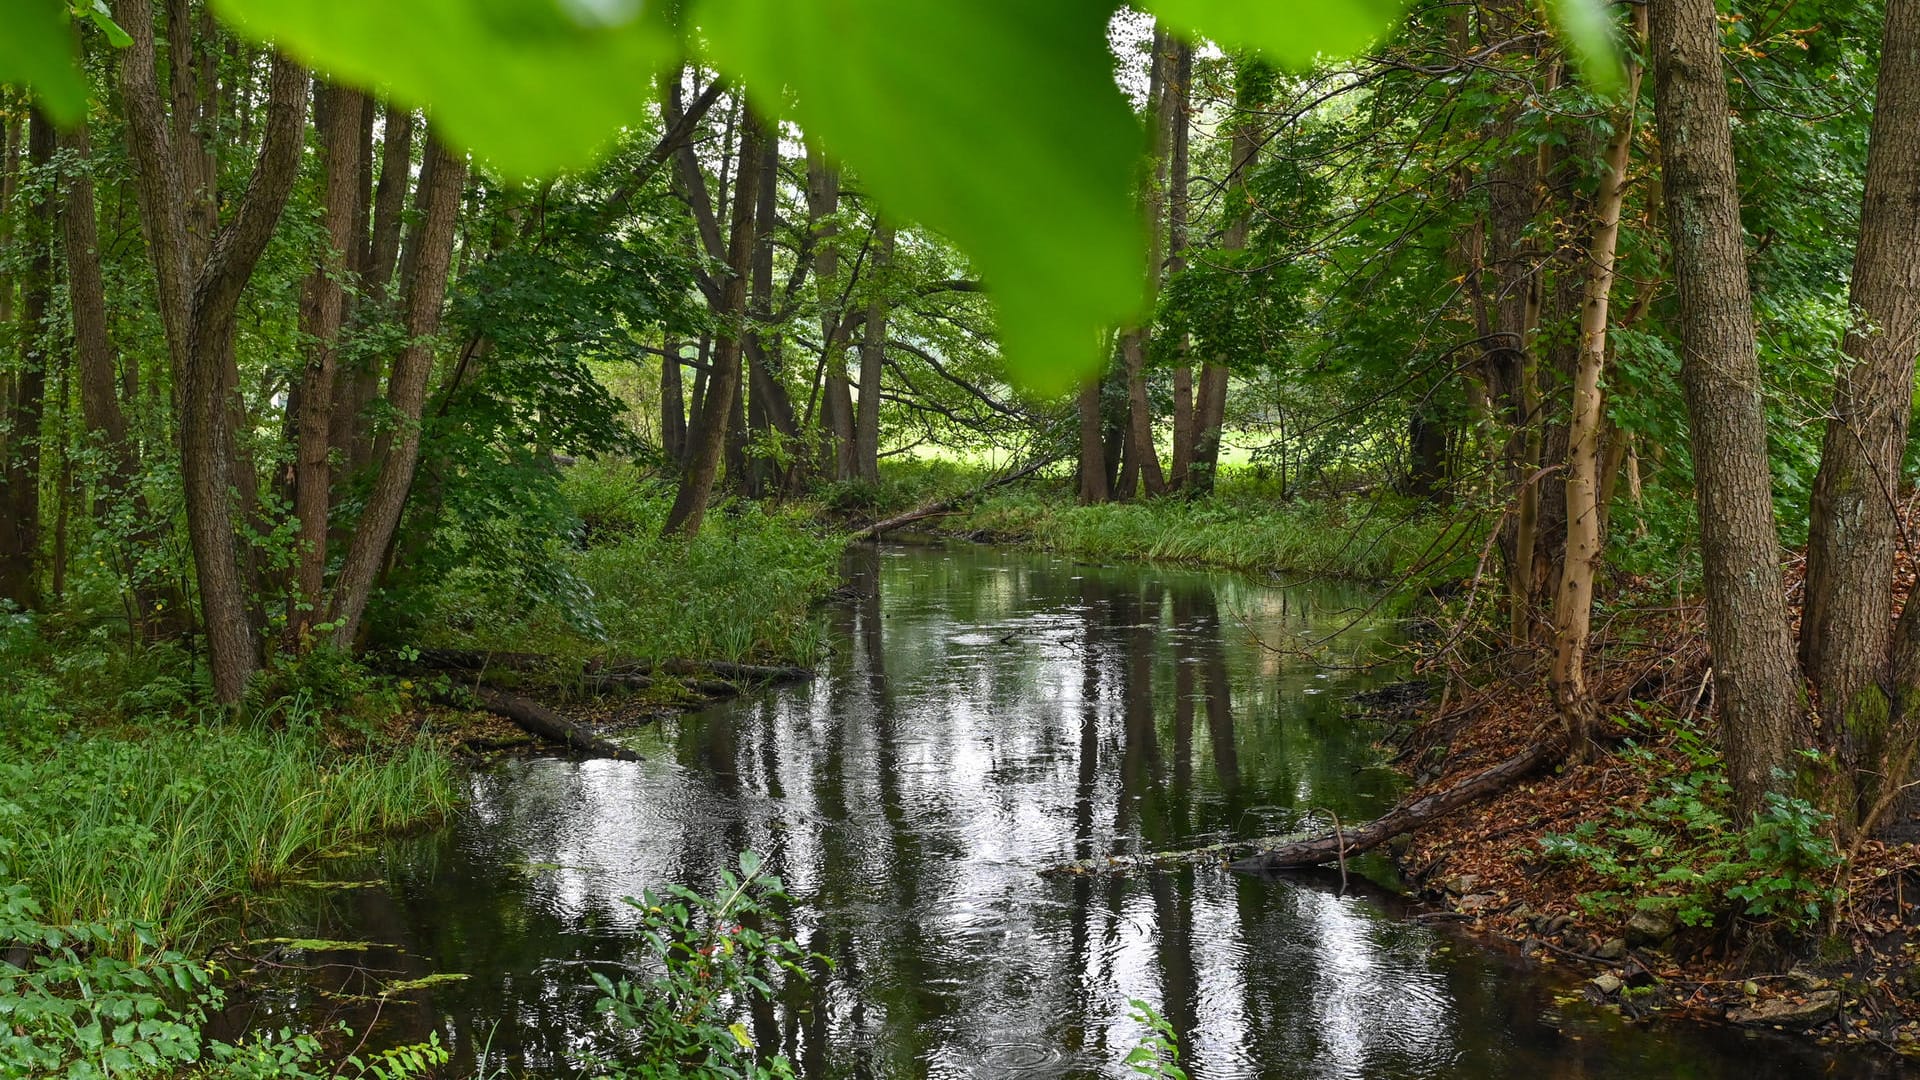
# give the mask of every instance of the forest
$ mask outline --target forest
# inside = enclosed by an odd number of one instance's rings
[[[1920,1051],[1920,795],[1919,456],[1910,439],[1920,341],[1920,0],[978,0],[19,0],[0,13],[0,1077],[407,1078],[1894,1076]]]

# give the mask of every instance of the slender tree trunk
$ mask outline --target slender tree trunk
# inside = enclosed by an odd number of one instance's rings
[[[50,195],[42,195],[28,209],[19,240],[26,251],[25,270],[20,276],[17,335],[21,344],[19,372],[12,382],[10,400],[0,398],[0,418],[6,422],[0,434],[0,448],[4,448],[4,468],[0,470],[0,598],[32,611],[41,605],[39,577],[41,446],[49,358],[46,330],[53,285],[52,248],[54,202]],[[55,138],[51,121],[36,109],[30,116],[26,164],[37,172],[46,169],[53,157]]]
[[[1774,772],[1789,767],[1802,701],[1782,582],[1758,363],[1717,16],[1713,0],[1654,0],[1650,16],[1650,43],[1681,336],[1681,371],[1691,432],[1715,686],[1725,758],[1740,810],[1751,815],[1777,785]]]
[[[326,260],[308,277],[301,318],[309,344],[299,385],[293,507],[297,522],[298,569],[287,630],[291,643],[302,643],[323,607],[330,504],[332,498],[331,435],[337,361],[349,263],[359,239],[352,233],[361,179],[361,118],[368,104],[359,91],[316,83],[317,111],[323,121],[324,178],[321,225],[327,236]]]
[[[761,138],[758,124],[746,124],[740,160],[741,177],[736,178],[728,245],[728,275],[721,284],[721,304],[715,314],[721,326],[706,383],[701,421],[696,432],[690,434],[690,458],[663,531],[666,536],[698,534],[724,452],[740,384],[743,330],[746,316],[747,287],[753,250],[756,186],[747,174],[758,168],[762,158],[754,144]]]
[[[822,412],[823,467],[833,481],[851,480],[856,472],[854,452],[854,421],[850,384],[846,372],[845,342],[840,329],[843,301],[839,269],[839,229],[835,218],[839,209],[840,175],[810,143],[808,147],[808,200],[814,231],[814,277],[820,312],[824,379]]]
[[[387,448],[336,582],[329,614],[336,641],[350,648],[358,641],[362,619],[398,528],[419,460],[422,415],[443,306],[449,283],[456,221],[463,198],[467,167],[464,157],[453,151],[430,130],[420,183],[423,192],[421,220],[408,255],[406,306],[406,344],[394,362],[387,401],[399,424]]]
[[[387,314],[399,259],[406,197],[412,182],[413,112],[390,104],[384,111],[379,175],[374,188],[371,210],[371,231],[367,245],[366,266],[360,283],[366,292],[356,317],[362,322],[377,320]],[[329,441],[348,475],[361,472],[371,464],[374,452],[374,438],[368,410],[378,395],[382,377],[381,362],[373,356],[363,356],[336,373],[334,405],[331,412]]]
[[[1226,184],[1226,225],[1220,244],[1225,251],[1241,251],[1247,246],[1255,199],[1247,182],[1257,166],[1260,143],[1259,116],[1270,99],[1275,74],[1264,61],[1249,53],[1237,60],[1234,116],[1229,145],[1229,173]],[[1188,471],[1188,487],[1194,494],[1211,494],[1216,479],[1230,374],[1219,357],[1210,357],[1201,370],[1196,394],[1194,448]]]
[[[1900,471],[1914,389],[1915,356],[1920,347],[1920,160],[1920,1],[1888,0],[1874,106],[1860,228],[1850,288],[1853,321],[1842,344],[1850,362],[1837,380],[1811,505],[1800,657],[1818,693],[1845,774],[1864,774],[1879,770],[1890,708],[1882,688],[1888,675]],[[1862,776],[1862,800],[1870,804],[1882,784]]]
[[[88,128],[82,123],[60,134],[60,145],[75,161],[74,171],[65,178],[61,218],[63,243],[68,271],[68,288],[83,421],[89,434],[98,439],[107,455],[108,469],[103,479],[109,499],[127,498],[139,467],[119,398],[115,349],[111,340],[99,246]]]
[[[686,418],[681,357],[682,342],[669,334],[664,340],[661,361],[661,452],[671,460],[680,460],[686,440]]]
[[[1188,239],[1188,193],[1190,166],[1190,87],[1194,54],[1190,43],[1176,37],[1171,43],[1172,55],[1169,73],[1163,88],[1163,122],[1168,147],[1166,196],[1168,248],[1167,274],[1170,279],[1185,270]],[[1196,408],[1193,371],[1188,360],[1188,341],[1183,337],[1178,344],[1179,358],[1173,372],[1172,454],[1167,481],[1169,488],[1179,491],[1185,487],[1196,451]]]
[[[1598,717],[1584,678],[1595,578],[1603,554],[1602,509],[1600,498],[1600,435],[1606,417],[1601,382],[1607,354],[1608,327],[1615,261],[1640,83],[1639,64],[1630,61],[1625,103],[1613,116],[1613,132],[1602,155],[1603,167],[1594,208],[1594,230],[1586,249],[1587,280],[1581,309],[1565,482],[1566,540],[1555,608],[1555,656],[1549,680],[1569,735],[1568,746],[1575,755],[1584,755]],[[1644,33],[1645,7],[1633,9],[1637,41]]]
[[[759,421],[758,427],[771,430],[789,452],[800,442],[790,397],[780,377],[780,346],[778,334],[771,331],[774,321],[774,254],[778,204],[779,142],[777,129],[764,134],[760,140],[762,159],[756,171],[756,239],[750,285],[749,313],[753,324],[744,346],[749,377],[748,386]],[[792,476],[780,468],[778,460],[757,455],[751,467],[756,495],[764,489],[764,483],[780,471],[783,484]]]
[[[855,436],[856,454],[856,472],[859,478],[871,482],[878,482],[879,416],[882,378],[889,311],[886,290],[890,284],[886,271],[890,264],[894,245],[894,230],[890,224],[878,222],[873,250],[872,297],[869,301],[860,353],[860,384]]]

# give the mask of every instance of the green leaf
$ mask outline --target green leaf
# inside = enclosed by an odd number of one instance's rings
[[[1188,36],[1207,38],[1227,47],[1256,49],[1275,62],[1294,69],[1305,69],[1321,56],[1341,57],[1355,54],[1375,43],[1398,22],[1406,6],[1403,0],[1293,0],[1289,2],[1234,0],[1146,0],[1144,8]]]
[[[257,40],[274,42],[315,70],[347,83],[385,90],[409,104],[432,107],[435,122],[449,137],[515,178],[586,166],[621,127],[647,119],[655,94],[650,77],[677,54],[675,40],[650,3],[574,0],[215,0],[216,7],[233,26]]]
[[[58,124],[70,125],[84,118],[88,94],[86,85],[74,62],[71,23],[64,0],[13,0],[0,15],[0,82],[30,89],[40,107]]]
[[[1060,392],[1104,366],[1104,330],[1134,316],[1144,303],[1145,235],[1132,188],[1144,139],[1115,82],[1105,32],[1112,5],[1083,0],[975,0],[969,3],[903,2],[899,0],[704,0],[695,11],[717,67],[740,78],[763,111],[785,111],[857,175],[889,211],[945,234],[966,252],[993,293],[1007,368],[1020,385],[1039,394]]]
[[[132,37],[115,22],[104,0],[93,0],[92,6],[86,11],[87,16],[106,37],[113,48],[126,48],[132,44]]]
[[[1549,19],[1568,45],[1585,84],[1599,96],[1612,98],[1622,94],[1626,86],[1626,72],[1615,38],[1615,25],[1608,0],[1547,0],[1546,7]]]

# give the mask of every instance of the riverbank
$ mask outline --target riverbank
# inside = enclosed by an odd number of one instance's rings
[[[985,472],[923,466],[888,471],[879,486],[850,485],[822,500],[829,519],[859,526],[958,497],[961,506],[914,524],[913,528],[951,537],[1023,546],[1092,561],[1122,560],[1217,568],[1291,578],[1318,576],[1420,585],[1468,577],[1478,557],[1488,523],[1470,511],[1377,493],[1281,498],[1256,473],[1224,473],[1214,494],[1196,499],[1171,498],[1080,506],[1064,480],[1044,477],[968,500],[964,496],[991,478]]]
[[[1631,1019],[1670,1016],[1790,1032],[1828,1044],[1870,1045],[1909,1056],[1920,1055],[1920,987],[1910,963],[1920,944],[1911,927],[1920,859],[1911,845],[1866,841],[1848,860],[1830,838],[1823,815],[1804,799],[1776,798],[1751,825],[1737,825],[1711,726],[1710,674],[1701,609],[1683,606],[1621,612],[1594,658],[1594,688],[1605,718],[1600,753],[1515,785],[1489,800],[1459,809],[1394,844],[1394,857],[1415,893],[1477,933],[1508,943],[1537,963],[1576,970],[1584,996]],[[1527,749],[1558,721],[1540,673],[1480,674],[1427,702],[1398,739],[1398,765],[1416,780],[1408,799],[1444,790]]]

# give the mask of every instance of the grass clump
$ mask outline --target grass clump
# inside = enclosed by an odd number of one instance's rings
[[[562,490],[578,521],[571,536],[555,539],[550,555],[571,586],[536,598],[493,589],[479,575],[455,573],[433,598],[435,616],[426,622],[430,643],[481,649],[542,652],[562,656],[610,655],[648,659],[679,658],[811,663],[820,648],[821,632],[811,614],[812,604],[834,587],[843,538],[822,531],[805,510],[729,502],[710,511],[698,537],[662,539],[660,533],[673,499],[673,487],[624,464],[588,461],[568,469]]]
[[[1066,495],[1027,490],[994,495],[952,525],[1087,559],[1140,559],[1216,566],[1236,570],[1305,573],[1370,580],[1409,578],[1435,580],[1470,575],[1478,548],[1478,523],[1384,496],[1275,503],[1225,491],[1207,500],[1165,499],[1081,507]]]
[[[243,721],[193,705],[190,672],[168,668],[165,656],[115,660],[108,645],[63,639],[50,643],[30,620],[14,617],[0,631],[0,831],[9,843],[0,884],[23,886],[48,924],[121,926],[113,948],[127,956],[143,948],[133,925],[160,943],[189,944],[213,925],[220,902],[242,891],[284,880],[316,854],[364,837],[439,817],[455,804],[457,787],[451,760],[427,742],[389,745],[371,729],[325,724],[308,688],[268,704]],[[138,682],[102,680],[99,673],[117,673]]]

